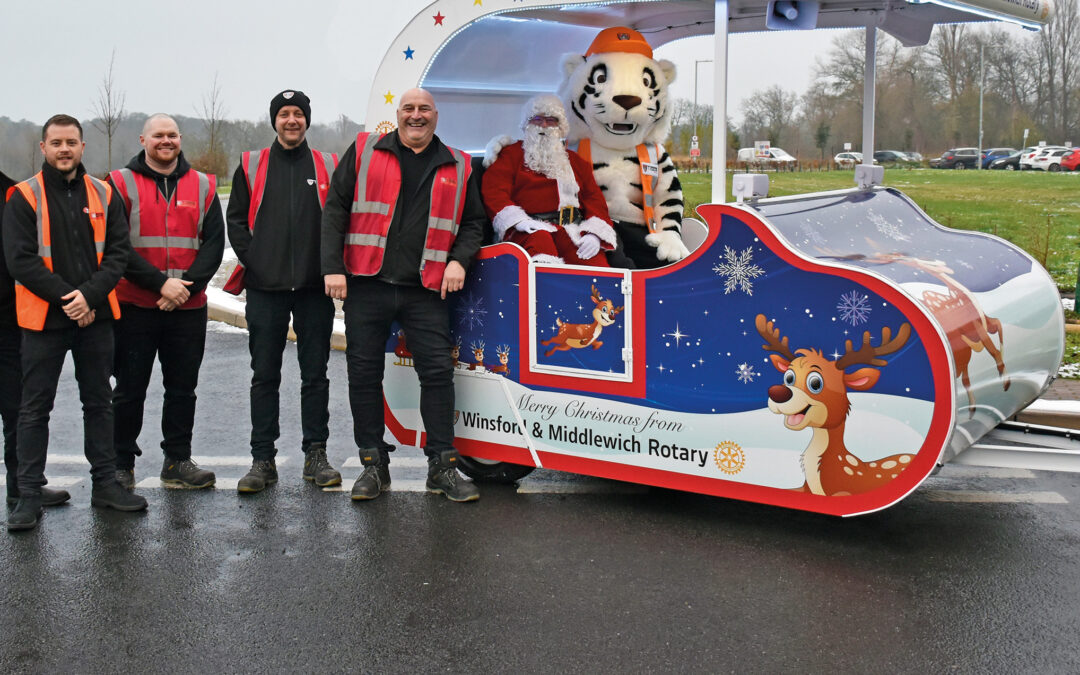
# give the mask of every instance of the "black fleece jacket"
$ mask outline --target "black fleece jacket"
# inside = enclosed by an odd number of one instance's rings
[[[87,193],[83,177],[86,171],[80,163],[73,180],[68,181],[55,169],[46,163],[42,167],[45,193],[50,221],[51,247],[53,271],[49,271],[38,254],[36,214],[20,192],[15,192],[4,208],[3,227],[4,252],[10,274],[31,292],[50,304],[45,324],[46,329],[71,327],[76,324],[63,312],[63,296],[75,290],[81,291],[90,308],[96,310],[96,321],[113,320],[107,298],[123,274],[131,253],[128,226],[121,199],[115,193],[107,208],[104,250],[100,266],[97,261],[92,227],[87,211]]]
[[[416,154],[401,143],[397,133],[389,133],[375,144],[376,149],[392,152],[398,157],[402,173],[402,185],[389,229],[382,268],[376,276],[381,280],[392,284],[421,286],[420,267],[426,236],[431,197],[431,188],[437,168],[455,161],[449,149],[435,136],[423,152]],[[333,177],[323,217],[322,274],[347,274],[344,263],[344,245],[356,183],[356,145],[354,141],[341,159]],[[447,258],[459,262],[466,270],[482,244],[487,217],[483,206],[476,172],[472,172],[468,182],[464,207],[457,235]]]
[[[305,140],[296,148],[286,149],[275,139],[270,150],[264,196],[253,227],[249,228],[248,213],[251,197],[242,162],[236,169],[226,216],[229,240],[238,259],[246,267],[245,286],[259,290],[278,291],[324,287],[320,269],[320,234],[322,210],[317,191],[315,167],[311,150]]]
[[[8,271],[4,256],[0,255],[0,329],[17,327],[17,321],[15,311],[14,288],[14,282]],[[0,224],[2,219],[7,190],[15,185],[14,181],[0,171]],[[0,254],[2,253],[2,237],[0,237]]]
[[[180,278],[193,282],[187,289],[194,295],[204,290],[220,266],[223,254],[225,238],[224,218],[218,197],[215,193],[209,209],[204,218],[199,250],[191,265]],[[149,167],[145,160],[145,150],[141,152],[128,163],[127,169],[155,180],[158,190],[155,198],[168,201],[172,199],[179,179],[192,169],[181,151],[175,171],[168,175],[160,174]],[[144,289],[158,292],[167,279],[167,275],[149,262],[133,249],[124,277]]]

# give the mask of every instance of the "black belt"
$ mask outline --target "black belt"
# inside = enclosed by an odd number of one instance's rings
[[[580,224],[583,220],[581,212],[578,208],[571,206],[567,206],[555,211],[544,213],[534,214],[530,214],[530,218],[541,221],[559,225]]]

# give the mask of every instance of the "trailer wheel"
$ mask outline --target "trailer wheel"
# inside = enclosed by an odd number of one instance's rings
[[[513,484],[531,473],[535,467],[515,464],[504,462],[500,462],[465,456],[459,456],[459,467],[461,471],[474,480],[482,482],[505,484]]]

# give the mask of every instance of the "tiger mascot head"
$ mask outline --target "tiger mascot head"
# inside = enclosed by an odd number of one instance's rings
[[[564,101],[570,120],[570,141],[589,138],[595,143],[613,149],[630,150],[640,144],[663,142],[669,134],[671,122],[668,87],[675,77],[675,65],[668,60],[654,61],[652,49],[638,31],[624,27],[616,27],[600,31],[585,54],[566,54],[561,61],[563,77],[558,89],[558,96]]]

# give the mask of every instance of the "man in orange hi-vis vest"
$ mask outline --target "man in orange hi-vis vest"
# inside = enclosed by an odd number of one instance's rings
[[[144,510],[147,500],[126,490],[116,482],[110,379],[113,363],[112,321],[120,316],[114,289],[126,266],[131,251],[123,209],[108,185],[88,175],[81,163],[84,147],[81,124],[73,116],[55,115],[44,124],[40,146],[45,160],[39,173],[15,187],[4,210],[3,233],[5,259],[15,283],[17,319],[23,333],[22,354],[23,386],[17,433],[18,487],[20,498],[7,523],[9,531],[35,528],[40,518],[48,437],[48,422],[66,352],[72,352],[84,415],[84,450],[92,471],[91,505],[125,511]]]
[[[297,357],[300,370],[301,449],[304,453],[303,478],[321,487],[340,484],[342,478],[326,457],[329,428],[329,383],[327,372],[335,309],[331,300],[324,295],[320,266],[320,231],[322,212],[337,156],[310,148],[305,139],[311,116],[310,99],[300,90],[284,90],[270,102],[270,120],[278,135],[270,147],[244,154],[234,176],[226,217],[229,240],[244,272],[243,283],[246,288],[245,316],[248,330],[252,373],[250,396],[252,467],[236,486],[240,493],[257,493],[278,480],[275,443],[279,437],[279,392],[283,356],[291,318],[297,345]],[[237,281],[235,272],[226,289]]]
[[[365,468],[352,487],[352,500],[372,500],[390,485],[388,452],[393,448],[384,441],[384,413],[382,385],[386,345],[393,320],[401,322],[420,382],[420,410],[427,436],[428,476],[426,489],[455,501],[474,501],[480,496],[476,487],[458,474],[453,428],[454,388],[447,293],[462,289],[467,267],[480,247],[486,218],[469,155],[445,145],[434,135],[438,114],[432,95],[419,88],[402,93],[397,112],[397,132],[384,135],[361,133],[347,151],[333,177],[323,219],[322,262],[326,295],[344,300],[350,404],[354,422],[354,436]]]

